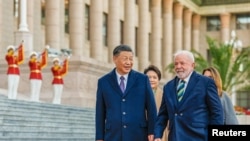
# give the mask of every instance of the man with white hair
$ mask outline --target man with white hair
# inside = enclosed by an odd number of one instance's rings
[[[17,92],[19,83],[20,75],[19,65],[23,63],[24,57],[23,44],[19,44],[21,45],[17,48],[16,49],[13,45],[9,45],[7,48],[7,53],[5,57],[6,60],[8,64],[8,68],[7,72],[8,78],[8,98],[11,99],[16,99],[17,97]],[[14,53],[17,52],[16,54]]]
[[[41,87],[42,83],[42,75],[41,70],[46,66],[47,62],[47,49],[45,49],[39,56],[38,53],[33,51],[30,55],[29,65],[30,71],[30,75],[29,80],[30,78],[30,83],[31,89],[30,87],[31,93],[31,101],[39,102],[40,92]]]
[[[155,141],[160,141],[164,130],[169,122],[168,131],[169,129],[168,140],[171,141],[208,141],[208,125],[223,125],[223,111],[221,103],[218,95],[217,88],[213,80],[198,73],[194,70],[195,66],[195,60],[193,54],[189,51],[185,50],[181,50],[174,55],[174,68],[176,75],[176,77],[165,84],[163,90],[163,94],[162,101],[157,119],[155,126]]]
[[[63,90],[64,81],[63,80],[64,74],[65,76],[68,70],[68,58],[66,59],[61,63],[59,58],[54,58],[53,61],[53,67],[51,69],[53,76],[54,77],[52,83],[54,91],[53,104],[60,104],[61,102],[61,98]]]

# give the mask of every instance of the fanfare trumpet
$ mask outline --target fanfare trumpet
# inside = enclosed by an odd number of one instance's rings
[[[53,48],[48,48],[48,57],[54,58],[57,57],[62,58],[60,57],[65,57],[65,55],[68,59],[72,54],[72,53],[71,49],[60,49],[60,50]]]
[[[22,42],[17,46],[11,45],[7,46],[7,51],[9,51],[11,49],[15,52],[19,51],[18,50],[23,48],[23,44],[24,42],[22,39]]]
[[[58,60],[61,67],[64,63],[62,63],[66,60],[64,59],[69,59],[71,57],[72,53],[71,49],[60,49],[60,50],[53,48],[48,48],[48,57],[53,58],[53,63],[54,61],[54,60]]]
[[[52,58],[59,57],[61,56],[61,52],[58,50],[54,48],[48,48],[48,57]]]
[[[72,50],[70,49],[61,49],[61,53],[69,59],[70,58],[72,54]]]

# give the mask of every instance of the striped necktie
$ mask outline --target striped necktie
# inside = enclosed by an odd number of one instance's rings
[[[182,81],[178,84],[177,89],[177,98],[179,102],[181,101],[184,93],[185,81],[184,80],[180,80]]]
[[[123,93],[124,93],[125,89],[124,79],[125,81],[125,79],[122,75],[120,78],[120,88]]]

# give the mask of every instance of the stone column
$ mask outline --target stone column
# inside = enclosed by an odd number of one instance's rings
[[[185,50],[190,50],[191,48],[191,36],[192,38],[191,33],[191,27],[192,11],[189,9],[185,9],[184,12],[184,29],[183,33],[184,31],[183,36],[184,36],[183,39],[183,46]]]
[[[70,0],[69,3],[69,27],[69,39],[70,37],[69,41],[70,47],[72,50],[73,55],[77,56],[81,56],[83,55],[84,41],[84,33],[83,35],[84,28],[83,30],[84,24],[84,15],[83,17],[84,12],[83,10],[84,4],[82,0]]]
[[[45,33],[45,44],[49,45],[51,48],[60,49],[60,14],[60,4],[61,0],[46,0],[45,3],[45,10],[46,20],[45,26],[46,24]]]
[[[3,39],[3,36],[2,38],[3,34],[0,34],[0,41],[1,47],[0,48],[0,52],[6,52],[6,47],[3,46],[3,41],[2,43]],[[0,30],[4,29],[3,28],[3,16],[1,12],[0,14]],[[3,7],[2,3],[4,2],[0,0],[0,7]],[[15,11],[12,9],[11,9],[11,10]],[[11,13],[11,15],[12,15],[12,14]]]
[[[221,15],[220,13],[221,27],[221,42],[225,43],[226,42],[230,40],[230,13],[222,13]]]
[[[162,67],[163,67],[162,71],[163,77],[169,80],[172,76],[167,70],[166,72],[166,67],[173,62],[173,18],[173,0],[163,0],[163,34],[162,57]]]
[[[174,37],[173,35],[174,39],[174,52],[179,51],[177,50],[181,50],[184,48],[182,47],[183,43],[182,36],[183,32],[183,28],[182,24],[183,20],[182,21],[183,9],[183,5],[177,2],[178,3],[174,3],[174,23],[173,21],[174,25]]]
[[[29,30],[32,34],[33,33],[33,29],[34,25],[33,26],[34,12],[35,12],[34,9],[34,0],[27,0],[27,22],[29,26]]]
[[[199,50],[200,46],[199,48],[200,34],[200,15],[196,14],[195,13],[192,17],[192,48],[197,51],[199,51]]]
[[[119,10],[121,9],[117,8],[120,6],[119,0],[109,0],[109,7],[108,5],[109,10],[108,15],[109,13],[108,20],[108,59],[111,64],[113,61],[113,50],[116,46],[120,44],[120,22],[119,18],[120,14]]]
[[[41,21],[42,17],[40,16],[35,16],[37,15],[41,15],[41,1],[27,0],[27,18],[29,31],[32,35],[33,40],[32,47],[34,51],[39,51],[39,52],[43,50],[45,46],[45,36],[43,35],[44,31],[44,28],[41,28]]]
[[[24,31],[28,32],[29,31],[27,21],[27,0],[21,0],[20,3],[20,22],[18,31]]]
[[[139,0],[139,12],[138,19],[139,17],[138,36],[138,67],[139,71],[143,71],[149,64],[148,59],[149,61],[149,30],[148,32],[149,26],[149,22],[148,18],[149,14],[149,1],[145,0]]]
[[[135,53],[135,15],[134,17],[135,9],[135,5],[134,0],[125,0],[124,2],[125,6],[124,15],[124,31],[123,29],[124,36],[123,34],[124,40],[124,44],[126,44],[130,46]]]
[[[151,64],[153,64],[155,65],[161,70],[162,67],[160,66],[162,65],[161,58],[161,39],[162,35],[161,33],[162,29],[161,14],[161,0],[152,0],[151,11],[151,30],[151,39],[150,39],[152,43],[150,47],[150,57]]]
[[[102,53],[103,47],[103,32],[102,34],[103,28],[103,6],[102,1],[98,0],[91,0],[90,3],[90,56],[95,59],[101,61],[103,60],[103,51]]]
[[[33,44],[32,35],[29,30],[28,28],[27,19],[27,0],[21,0],[20,3],[20,15],[19,19],[20,23],[19,24],[18,31],[15,32],[15,45],[20,45],[23,40],[24,47],[24,50],[25,56],[28,56],[33,49]]]

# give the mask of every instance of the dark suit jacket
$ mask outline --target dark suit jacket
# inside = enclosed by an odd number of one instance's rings
[[[163,91],[163,98],[156,124],[155,131],[155,138],[158,138],[162,136],[162,132],[164,129],[169,119],[169,129],[170,131],[168,136],[170,141],[207,141],[208,134],[207,129],[209,124],[217,125],[219,124],[223,124],[223,111],[221,103],[218,95],[216,86],[213,80],[209,78],[199,74],[194,71],[191,76],[187,85],[182,101],[180,102],[177,101],[177,96],[176,91],[179,79],[176,77],[165,85]]]
[[[98,84],[96,102],[96,140],[115,141],[147,141],[148,134],[154,134],[154,128],[155,122],[157,115],[157,111],[154,96],[147,76],[141,73],[131,70],[128,76],[127,84],[126,89],[124,95],[122,92],[117,81],[117,77],[114,68],[111,72],[102,77],[98,80]]]

